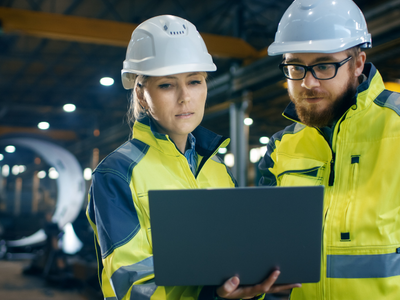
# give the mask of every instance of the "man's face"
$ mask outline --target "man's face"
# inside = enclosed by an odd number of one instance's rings
[[[358,84],[358,76],[362,73],[363,65],[359,66],[358,59],[353,57],[350,61],[346,63],[339,68],[335,77],[328,80],[319,80],[314,77],[311,72],[307,72],[306,77],[301,80],[287,80],[288,84],[288,92],[292,102],[295,104],[296,111],[302,123],[314,127],[323,127],[331,124],[342,116],[345,111],[350,107],[352,97],[355,95]],[[294,63],[308,66],[320,63],[326,63],[339,62],[347,58],[350,55],[344,51],[341,52],[328,54],[322,53],[302,53],[298,54],[294,53],[285,54],[285,59],[284,63]]]

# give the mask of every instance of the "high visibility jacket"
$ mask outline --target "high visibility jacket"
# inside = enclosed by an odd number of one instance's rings
[[[124,144],[104,159],[98,166],[93,174],[91,187],[89,193],[89,203],[87,209],[87,217],[95,233],[97,250],[100,257],[99,262],[100,278],[104,299],[197,299],[202,291],[202,287],[157,287],[154,282],[151,231],[149,215],[148,191],[156,189],[191,189],[215,187],[225,188],[234,187],[236,183],[230,172],[215,154],[220,147],[226,147],[229,142],[227,138],[217,135],[201,127],[196,128],[193,133],[196,139],[196,150],[198,157],[198,166],[196,176],[192,173],[187,160],[167,135],[159,134],[152,131],[150,127],[150,120],[146,118],[140,121],[136,121],[133,127],[133,139]]]
[[[272,137],[266,155],[259,165],[262,176],[260,184],[266,185],[289,186],[325,185],[323,221],[323,239],[321,279],[319,283],[303,284],[301,288],[293,289],[290,299],[363,300],[389,300],[400,299],[400,94],[385,90],[381,76],[372,64],[365,64],[364,73],[368,78],[357,88],[356,101],[334,126],[331,147],[319,129],[306,126],[297,121]],[[290,104],[284,114],[290,119],[298,121],[295,115],[294,106]]]

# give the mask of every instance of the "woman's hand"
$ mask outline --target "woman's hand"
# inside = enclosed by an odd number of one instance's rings
[[[227,299],[250,299],[258,295],[266,293],[274,293],[293,288],[301,287],[301,284],[275,285],[274,284],[278,277],[281,271],[276,270],[264,281],[261,283],[253,286],[249,286],[239,287],[240,281],[238,277],[233,277],[226,281],[223,285],[219,287],[216,291],[217,296]]]

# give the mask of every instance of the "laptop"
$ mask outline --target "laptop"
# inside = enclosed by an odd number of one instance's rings
[[[235,275],[239,276],[242,285],[255,285],[266,279],[276,268],[282,272],[275,283],[279,284],[319,282],[320,278],[321,262],[323,202],[324,186],[306,187],[250,187],[226,189],[153,190],[148,192],[151,228],[152,234],[155,283],[160,286],[222,285],[225,281]]]

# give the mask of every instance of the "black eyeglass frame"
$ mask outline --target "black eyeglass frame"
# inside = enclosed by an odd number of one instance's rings
[[[309,66],[304,65],[300,64],[286,64],[282,63],[278,66],[286,78],[290,80],[303,80],[306,76],[308,71],[310,71],[316,80],[329,80],[335,77],[337,74],[339,68],[352,59],[352,56],[350,56],[345,59],[339,62],[320,63]],[[329,78],[318,78],[313,69],[314,67],[320,65],[334,65],[335,67],[335,72],[333,76]],[[297,66],[301,67],[305,69],[304,76],[301,78],[295,79],[289,78],[286,74],[283,69],[283,68],[287,66]]]

